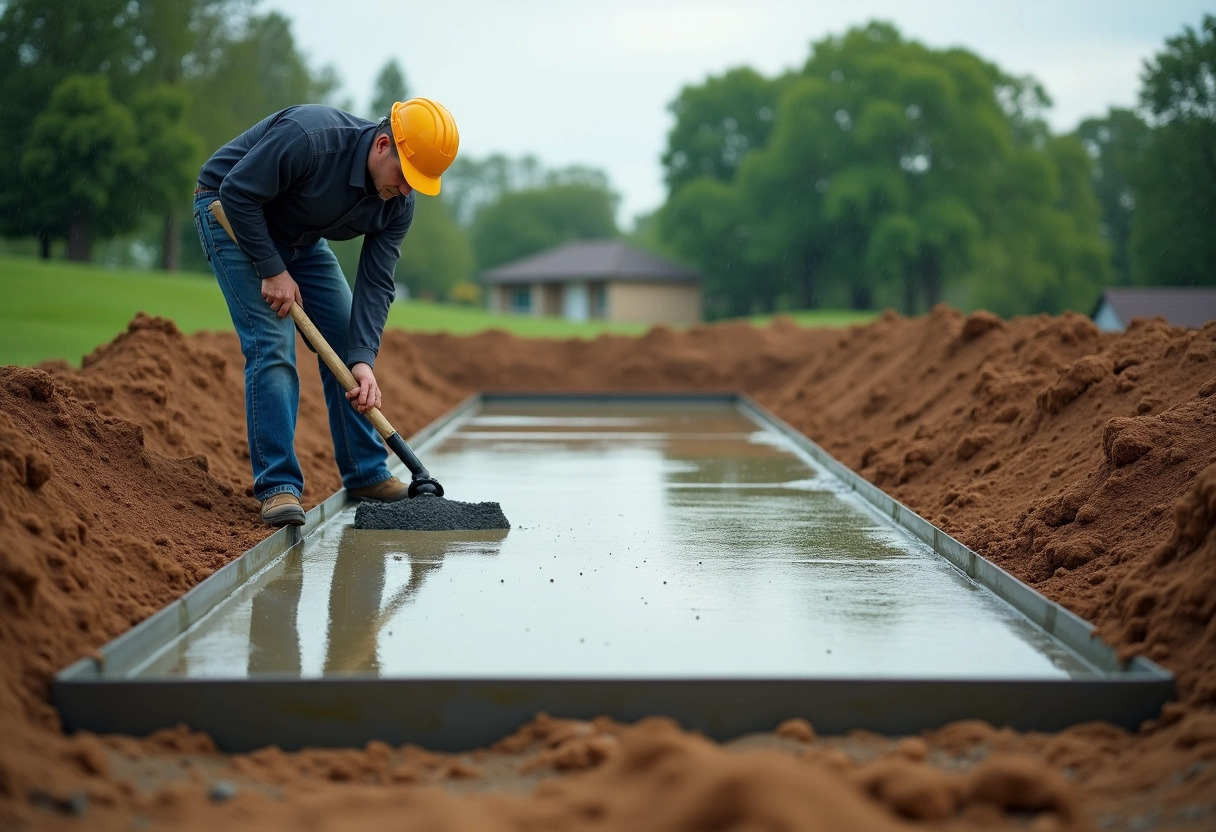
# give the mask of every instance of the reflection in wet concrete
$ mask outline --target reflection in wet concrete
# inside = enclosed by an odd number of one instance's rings
[[[143,674],[231,676],[233,654],[225,648],[240,647],[247,675],[309,676],[380,672],[378,648],[388,622],[420,591],[428,576],[440,569],[447,553],[495,555],[509,530],[462,532],[388,532],[353,528],[353,508],[344,513],[345,522],[294,548],[243,586],[216,611],[144,668]],[[306,574],[328,573],[327,603],[321,605],[305,591]],[[304,657],[306,645],[321,646],[318,672],[308,671]],[[247,626],[247,638],[239,631]]]
[[[328,637],[324,670],[327,674],[362,669],[372,673],[379,673],[379,664],[376,654],[377,635],[384,623],[381,611],[381,603],[384,587],[386,558],[392,556],[391,550],[359,541],[354,530],[344,529],[338,548],[333,577],[330,584]],[[421,586],[425,573],[422,569],[411,569],[406,591],[411,592]]]
[[[1090,673],[1084,664],[923,545],[880,517],[784,438],[729,406],[596,402],[485,406],[420,451],[455,499],[498,502],[516,525],[510,531],[433,533],[355,530],[348,510],[240,589],[142,672],[206,677],[283,675],[309,677],[368,674],[401,678],[763,678],[768,677],[1059,678]]]
[[[301,547],[295,547],[284,556],[282,566],[251,600],[249,646],[247,665],[248,674],[279,673],[298,676],[301,670],[298,613],[300,597],[303,584],[303,572],[301,562]]]
[[[328,641],[324,669],[325,674],[361,672],[378,674],[380,669],[377,651],[385,626],[420,590],[427,577],[440,568],[445,554],[451,549],[467,550],[471,543],[484,542],[483,554],[496,554],[495,544],[506,538],[507,530],[468,532],[414,532],[406,534],[343,527],[330,588]],[[385,567],[394,560],[408,560],[408,578],[384,601]]]

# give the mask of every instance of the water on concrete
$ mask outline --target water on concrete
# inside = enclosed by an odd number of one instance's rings
[[[139,674],[199,677],[378,675],[397,678],[793,678],[826,677],[979,678],[1064,678],[1090,675],[1087,665],[929,549],[873,511],[786,439],[731,405],[600,401],[487,404],[417,450],[454,500],[499,502],[514,526],[508,531],[449,533],[357,530],[349,509],[252,579],[142,669]]]

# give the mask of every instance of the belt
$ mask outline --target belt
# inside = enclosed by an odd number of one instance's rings
[[[194,195],[197,196],[206,193],[218,193],[217,189],[206,187],[200,186],[194,191]]]

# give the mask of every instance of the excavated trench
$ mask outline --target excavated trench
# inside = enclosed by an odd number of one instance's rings
[[[62,673],[55,688],[67,721],[76,727],[137,732],[159,719],[202,727],[228,747],[359,742],[374,737],[462,748],[491,739],[539,710],[570,716],[672,714],[689,726],[722,735],[772,726],[764,719],[813,709],[816,726],[908,730],[967,716],[1044,729],[1084,719],[1140,720],[1169,696],[1172,680],[1151,662],[1123,665],[1074,618],[893,503],[749,403],[733,397],[559,397],[482,397],[446,419],[414,447],[454,500],[500,502],[513,528],[486,532],[403,532],[353,528],[354,508],[332,498],[301,531],[285,530],[203,598],[187,598],[115,644],[103,665],[87,660]],[[228,697],[228,715],[210,712],[208,699]]]

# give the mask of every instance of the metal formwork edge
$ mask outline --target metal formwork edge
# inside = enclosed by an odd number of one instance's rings
[[[345,490],[341,490],[307,512],[304,525],[281,528],[214,573],[178,599],[104,646],[94,657],[80,659],[59,674],[57,680],[70,681],[103,676],[119,676],[133,672],[159,650],[197,623],[238,587],[309,537],[351,503]],[[480,402],[475,393],[409,438],[413,447],[434,440]],[[408,477],[403,464],[395,459],[389,466],[394,473]]]
[[[887,733],[910,733],[961,718],[978,718],[1024,730],[1056,730],[1081,721],[1106,720],[1133,730],[1173,696],[1173,676],[1147,658],[1121,662],[1085,621],[1047,599],[911,511],[837,461],[821,447],[744,395],[733,393],[483,393],[470,396],[408,440],[413,447],[438,439],[474,407],[497,401],[629,401],[730,404],[782,434],[866,501],[1106,675],[1100,678],[1071,680],[739,679],[662,680],[472,679],[400,680],[361,675],[318,679],[274,678],[219,680],[131,679],[128,675],[200,620],[235,589],[317,531],[350,503],[342,490],[307,512],[305,526],[280,529],[163,609],[102,648],[96,656],[77,661],[56,675],[51,690],[66,729],[139,735],[180,723],[209,732],[223,750],[246,750],[272,744],[286,748],[361,745],[371,739],[422,744],[437,750],[460,750],[490,743],[542,711],[583,719],[605,714],[627,722],[652,714],[669,714],[686,726],[722,740],[768,728],[790,715],[807,715],[821,732],[832,733],[863,727]]]
[[[56,682],[55,699],[68,729],[141,736],[180,723],[208,733],[223,751],[246,751],[274,744],[286,750],[322,746],[360,747],[374,739],[397,745],[409,743],[439,751],[461,751],[488,746],[541,713],[588,720],[605,715],[624,723],[655,715],[668,715],[685,727],[723,742],[751,732],[770,731],[792,715],[805,717],[825,736],[862,728],[890,735],[911,734],[962,719],[978,719],[1024,731],[1056,731],[1081,722],[1103,720],[1134,731],[1142,721],[1156,716],[1169,692],[1158,683],[1115,679],[1054,680],[1050,681],[815,679],[440,679],[406,680],[354,676],[337,679],[179,680]]]
[[[819,445],[745,395],[740,394],[736,397],[740,408],[759,421],[765,422],[784,435],[819,464],[851,488],[860,498],[932,549],[975,581],[992,592],[1097,669],[1107,673],[1133,674],[1172,681],[1172,674],[1147,658],[1137,656],[1129,661],[1120,660],[1115,650],[1098,637],[1092,625],[1062,606],[1047,599],[1032,588],[921,517],[837,460]]]

